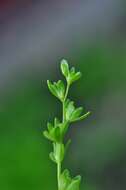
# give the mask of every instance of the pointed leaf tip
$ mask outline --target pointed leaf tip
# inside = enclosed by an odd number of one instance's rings
[[[74,75],[73,80],[74,81],[76,81],[81,78],[82,74],[81,72],[78,72]]]
[[[84,119],[89,116],[91,112],[87,112],[87,113],[77,118],[72,120],[72,122],[79,121]]]

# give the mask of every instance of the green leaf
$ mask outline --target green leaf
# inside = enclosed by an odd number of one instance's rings
[[[60,128],[58,126],[54,128],[55,132],[54,130],[54,134],[56,142],[60,142],[61,140],[61,135]]]
[[[63,101],[65,93],[65,88],[64,84],[60,79],[58,82],[54,82],[53,84],[48,80],[47,79],[47,84],[49,89],[52,94],[62,101]]]
[[[80,188],[81,176],[77,176],[73,179],[72,180],[72,181],[70,185],[68,186],[66,190],[79,190]]]
[[[65,151],[64,144],[60,143],[53,143],[54,151],[54,153],[55,159],[57,163],[62,162],[62,161],[64,158]]]
[[[53,141],[53,139],[50,135],[48,131],[44,131],[43,134],[45,137],[46,138],[49,140]]]
[[[64,158],[65,152],[64,144],[60,144],[60,162],[62,162]]]
[[[75,109],[71,116],[70,120],[72,121],[73,120],[77,119],[79,117],[83,110],[83,107],[78,107],[80,108]]]
[[[55,117],[54,121],[54,125],[55,127],[59,125],[60,123],[59,119]]]
[[[48,80],[47,79],[47,84],[50,91],[53,95],[57,97],[57,90],[55,86]]]
[[[55,84],[57,88],[57,93],[60,100],[63,100],[64,98],[65,92],[65,88],[64,83],[60,80]]]
[[[70,102],[67,102],[66,106],[65,110],[66,108],[66,120],[69,121],[70,121],[71,116],[74,110],[75,110],[74,103],[73,101],[68,101]]]
[[[78,80],[78,78],[79,80],[82,75],[81,72],[78,72],[74,74],[72,72],[71,75],[71,83],[72,83]]]
[[[67,120],[66,122],[59,124],[59,126],[61,130],[62,137],[64,137],[64,135],[65,135],[67,131],[69,126],[69,122]]]
[[[67,190],[66,189],[71,182],[71,178],[68,170],[66,168],[60,176],[60,184],[59,182],[60,188],[59,189],[63,190]]]
[[[76,176],[75,178],[71,179],[69,171],[68,171],[66,168],[60,176],[60,190],[79,190],[81,178],[81,176]]]
[[[70,74],[71,76],[75,74],[75,67],[72,67],[70,70]]]
[[[55,122],[59,122],[57,121],[59,120],[55,119],[54,124],[55,126],[54,126],[50,123],[48,121],[47,125],[48,131],[44,131],[43,134],[46,138],[54,142],[62,142],[63,137],[63,133],[61,129],[60,124],[56,125],[55,124]]]
[[[83,107],[75,108],[74,103],[74,102],[69,100],[68,98],[65,103],[65,116],[66,122],[69,122],[67,123],[78,121],[86,118],[90,113],[91,112],[88,112],[85,114],[81,116],[82,110],[83,112]]]
[[[70,99],[66,99],[65,104],[65,108],[67,108],[70,102]]]
[[[64,58],[61,62],[61,70],[63,75],[67,78],[69,74],[69,67],[68,63]]]
[[[91,113],[92,112],[87,112],[87,113],[83,115],[78,118],[72,120],[72,122],[79,121],[84,119],[90,115]]]

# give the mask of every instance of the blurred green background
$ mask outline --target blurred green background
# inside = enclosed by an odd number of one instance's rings
[[[62,77],[59,68],[61,58],[67,59],[70,65],[81,71],[83,75],[81,79],[71,87],[69,96],[79,105],[84,106],[85,111],[90,110],[93,114],[84,121],[73,125],[70,129],[67,138],[71,138],[72,142],[63,165],[64,168],[69,168],[73,175],[82,174],[82,179],[81,190],[126,190],[126,115],[125,117],[126,110],[126,57],[125,22],[125,12],[123,6],[123,1],[109,1],[103,1],[101,4],[100,1],[90,2],[88,1],[83,3],[74,1],[70,3],[54,1],[54,5],[49,1],[38,1],[22,5],[20,0],[17,9],[12,3],[10,9],[6,9],[7,1],[3,6],[6,17],[3,21],[3,31],[0,36],[2,40],[2,47],[0,71],[1,80],[0,85],[0,185],[0,189],[5,190],[38,190],[42,189],[49,190],[57,190],[56,177],[56,170],[55,165],[49,159],[49,153],[52,149],[51,145],[42,135],[43,130],[45,130],[47,121],[52,121],[55,116],[61,117],[61,105],[48,91],[46,83],[47,79],[55,81]],[[6,33],[9,25],[11,33]],[[15,13],[15,17],[10,17],[11,13]],[[101,8],[106,11],[102,14]]]

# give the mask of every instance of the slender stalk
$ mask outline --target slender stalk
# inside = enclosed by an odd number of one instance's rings
[[[57,165],[57,176],[58,186],[58,190],[60,190],[60,182],[59,184],[60,179],[61,169],[61,164],[60,161]]]
[[[65,96],[63,102],[63,124],[65,121],[65,103],[68,93],[70,85],[67,83],[67,86]]]
[[[65,120],[65,103],[68,93],[70,85],[67,83],[67,86],[64,99],[62,103],[63,110],[62,121],[64,124]],[[58,190],[60,190],[60,184],[59,180],[60,182],[61,168],[61,162],[58,162],[57,165],[57,176],[58,186]]]
[[[66,94],[65,92],[64,103],[67,97],[70,85],[71,84],[67,83]]]

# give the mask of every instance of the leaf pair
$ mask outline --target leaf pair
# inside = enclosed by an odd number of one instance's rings
[[[91,113],[89,112],[88,112],[85,114],[81,115],[83,111],[83,107],[75,108],[74,103],[74,102],[69,100],[68,98],[65,103],[65,117],[66,121],[71,122],[73,122],[84,119],[85,118]]]
[[[43,133],[45,137],[51,141],[56,142],[62,142],[63,137],[63,133],[62,130],[63,126],[62,125],[64,124],[60,124],[59,120],[56,118],[55,118],[54,122],[54,126],[50,123],[48,121],[47,125],[47,129],[49,129],[43,132]]]
[[[67,122],[63,123],[59,123],[61,122],[56,118],[54,120],[54,125],[48,122],[47,125],[47,129],[49,130],[45,130],[43,133],[46,138],[51,141],[60,143],[61,141],[62,143],[63,139],[68,127],[68,123]]]
[[[62,174],[60,176],[60,188],[58,189],[63,190],[79,190],[81,178],[81,176],[77,176],[72,179],[70,176],[69,171],[68,170],[64,170]]]
[[[60,143],[53,143],[53,152],[49,153],[51,154],[49,155],[51,160],[56,163],[62,162],[64,158],[65,150],[64,144]]]
[[[64,158],[66,152],[71,141],[69,139],[68,141],[65,146],[63,143],[53,143],[53,153],[52,151],[49,155],[51,160],[56,163],[62,162]]]
[[[48,79],[47,82],[48,87],[52,94],[62,101],[64,100],[65,92],[65,88],[64,83],[60,80],[57,82],[51,83]]]
[[[69,85],[78,80],[81,76],[81,72],[76,72],[74,67],[73,66],[70,70],[69,67],[69,66],[66,60],[64,58],[61,62],[61,69],[62,73],[65,77],[67,81],[67,82]]]

